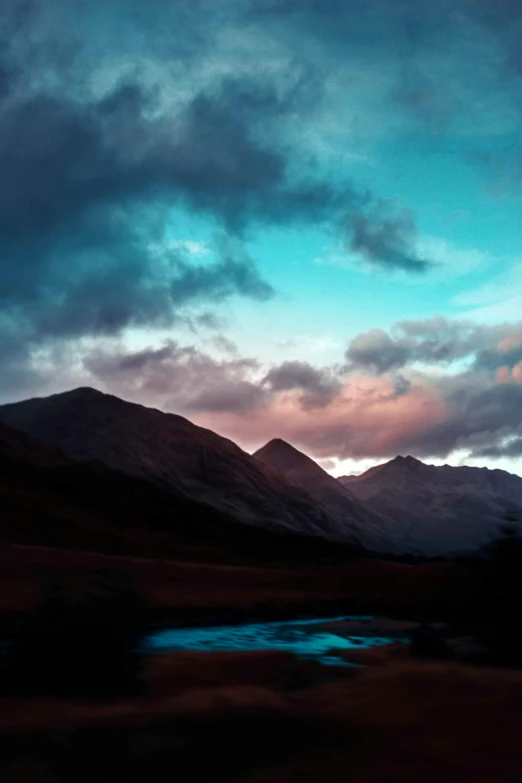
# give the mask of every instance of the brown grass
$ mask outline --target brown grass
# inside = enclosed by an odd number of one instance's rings
[[[520,729],[522,725],[522,673],[444,663],[423,663],[394,659],[388,649],[388,664],[346,671],[333,682],[320,682],[314,672],[305,689],[290,689],[285,678],[290,668],[299,669],[302,663],[278,653],[168,655],[154,660],[148,675],[149,691],[143,698],[116,703],[95,704],[47,700],[1,703],[0,739],[5,737],[5,767],[12,772],[14,762],[36,758],[42,769],[30,779],[43,782],[61,758],[66,765],[70,779],[80,779],[85,764],[98,780],[107,780],[113,763],[125,779],[135,780],[147,772],[160,774],[154,764],[166,763],[177,781],[235,780],[244,783],[286,783],[291,780],[312,783],[447,783],[513,783],[521,779]],[[3,782],[17,779],[0,775]],[[16,746],[16,759],[9,749]]]
[[[284,616],[298,610],[312,614],[340,610],[386,614],[414,619],[427,613],[441,615],[459,610],[459,600],[464,604],[468,589],[466,572],[452,563],[414,566],[372,560],[354,560],[342,565],[318,566],[258,567],[194,563],[132,557],[117,557],[93,553],[20,545],[4,545],[0,552],[0,614],[24,611],[34,604],[44,585],[51,581],[72,582],[80,575],[103,567],[126,578],[144,597],[150,608],[160,616],[187,619],[214,613],[232,618],[265,613]]]
[[[287,690],[305,686],[321,679],[325,672],[324,667],[316,661],[298,659],[292,653],[281,651],[247,651],[245,652],[176,652],[153,656],[144,675],[148,693],[155,695],[175,694],[193,688],[206,688],[238,686],[248,685],[276,690]]]

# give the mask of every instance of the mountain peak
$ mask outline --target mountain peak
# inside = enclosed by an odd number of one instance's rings
[[[383,464],[377,466],[362,474],[364,476],[379,472],[382,472],[382,475],[410,478],[414,475],[416,476],[422,472],[422,468],[425,467],[424,463],[411,455],[398,455],[397,457]]]
[[[86,387],[78,387],[62,393],[58,396],[67,396],[79,398],[86,398],[103,397],[108,395],[92,387],[84,386]]]
[[[410,455],[402,456],[404,455],[399,455],[391,462],[413,466],[423,464],[420,460]]]
[[[326,471],[313,459],[289,443],[279,438],[274,438],[252,455],[255,459],[286,475],[293,480],[307,488],[321,486],[337,492],[339,488],[339,482]]]
[[[257,451],[256,454],[259,454],[261,452],[274,452],[274,451],[283,453],[284,452],[291,454],[292,453],[296,455],[306,456],[292,445],[286,441],[280,438],[273,438]]]
[[[279,438],[274,438],[253,454],[255,458],[269,464],[273,467],[284,472],[291,468],[300,468],[317,469],[317,471],[323,472],[319,465],[312,459],[289,443]]]
[[[336,513],[299,486],[247,454],[232,442],[207,429],[201,428],[180,416],[151,409],[87,387],[80,387],[61,394],[0,406],[0,422],[20,430],[48,445],[57,446],[73,459],[90,462],[100,460],[113,469],[158,485],[177,495],[190,498],[214,507],[241,522],[283,530],[352,540],[353,536],[347,525],[339,527],[341,521]],[[276,450],[293,451],[290,444],[275,444]]]

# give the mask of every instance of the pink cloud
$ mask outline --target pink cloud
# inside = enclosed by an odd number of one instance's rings
[[[506,366],[501,367],[497,372],[496,377],[496,382],[502,384],[511,382],[522,383],[522,362],[520,362],[511,369]]]
[[[501,384],[509,382],[511,378],[511,372],[509,366],[503,366],[498,369],[496,376],[496,383]]]
[[[249,415],[241,416],[232,412],[202,413],[193,418],[199,424],[212,429],[236,441],[245,449],[252,450],[274,437],[284,438],[318,458],[327,458],[334,455],[343,458],[394,454],[400,443],[447,419],[449,414],[447,406],[439,390],[422,380],[407,393],[397,397],[391,377],[358,377],[344,383],[341,390],[328,405],[311,410],[303,406],[300,392],[296,391],[281,393]]]
[[[512,373],[512,379],[519,383],[522,383],[522,361],[521,361],[513,368]]]
[[[522,333],[519,329],[500,341],[497,346],[499,351],[505,353],[521,346],[522,344]]]

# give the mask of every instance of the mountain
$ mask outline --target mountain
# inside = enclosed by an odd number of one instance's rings
[[[177,528],[193,542],[200,532],[204,540],[214,540],[219,527],[231,525],[227,547],[233,547],[233,537],[241,536],[239,522],[276,532],[295,533],[346,542],[384,553],[432,556],[451,555],[479,549],[499,536],[501,525],[508,518],[522,518],[522,478],[503,471],[465,467],[429,466],[412,457],[399,457],[359,475],[334,479],[316,463],[289,444],[276,438],[251,457],[230,441],[179,416],[124,401],[93,389],[81,388],[66,393],[0,406],[0,450],[5,482],[10,470],[17,478],[19,489],[16,499],[4,491],[0,499],[0,519],[4,520],[8,506],[13,510],[10,518],[14,525],[16,503],[27,508],[22,516],[29,525],[39,497],[38,519],[45,519],[44,508],[60,509],[61,537],[67,518],[77,524],[90,502],[90,482],[98,499],[96,509],[97,539],[112,516],[132,521],[120,523],[116,538],[127,523],[138,538],[144,535],[144,524],[171,536]],[[117,510],[115,497],[136,497],[135,507]],[[23,485],[31,477],[38,489],[23,498]],[[40,538],[47,528],[41,524]]]
[[[325,471],[312,459],[284,440],[275,437],[264,446],[254,453],[255,458],[271,466],[301,484],[309,481],[316,487],[324,487],[338,493],[338,481]]]
[[[273,439],[252,455],[259,461],[275,469],[297,483],[316,499],[327,507],[339,520],[339,524],[350,524],[355,535],[366,548],[383,552],[401,552],[401,543],[389,521],[385,517],[370,506],[361,502],[359,498],[346,487],[320,467],[315,461],[282,439]]]
[[[191,548],[193,537],[202,550],[209,542],[205,528],[221,530],[232,521],[212,508],[177,497],[146,482],[117,472],[99,461],[79,462],[52,447],[48,447],[24,433],[0,423],[0,538],[1,542],[97,551],[112,554],[132,554],[181,555]]]
[[[39,465],[47,467],[55,467],[69,465],[73,462],[60,450],[50,447],[46,447],[23,432],[12,428],[0,422],[0,462],[5,467],[6,462],[10,460],[18,463]]]
[[[393,521],[396,532],[408,552],[431,555],[449,554],[479,549],[499,537],[501,526],[510,519],[522,529],[522,478],[504,471],[484,468],[427,465],[412,456],[399,456],[387,463],[372,468],[361,475],[341,477],[338,482],[364,502]]]
[[[90,551],[111,555],[147,557],[224,564],[281,563],[285,564],[317,562],[318,558],[327,563],[346,562],[353,554],[353,547],[311,537],[272,531],[243,524],[212,507],[178,495],[148,481],[117,472],[100,461],[79,462],[53,448],[49,448],[25,434],[0,423],[0,545],[12,544],[49,549],[49,558],[56,548],[73,552]]]
[[[47,445],[57,447],[75,460],[99,460],[117,471],[150,481],[179,496],[213,507],[233,519],[275,530],[284,530],[353,542],[357,522],[347,514],[339,516],[293,481],[278,471],[247,454],[229,440],[193,424],[183,417],[147,408],[89,388],[81,388],[66,393],[0,406],[0,421],[26,433]]]

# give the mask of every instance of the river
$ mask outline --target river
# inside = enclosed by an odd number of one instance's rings
[[[144,648],[147,653],[158,653],[172,651],[217,651],[280,650],[289,651],[303,658],[314,659],[326,665],[345,664],[343,659],[330,652],[336,649],[368,648],[394,642],[407,640],[406,634],[373,630],[371,626],[373,618],[365,617],[342,616],[333,618],[319,618],[272,622],[258,622],[234,625],[163,629],[155,632],[145,639]],[[338,631],[334,624],[340,625]]]

